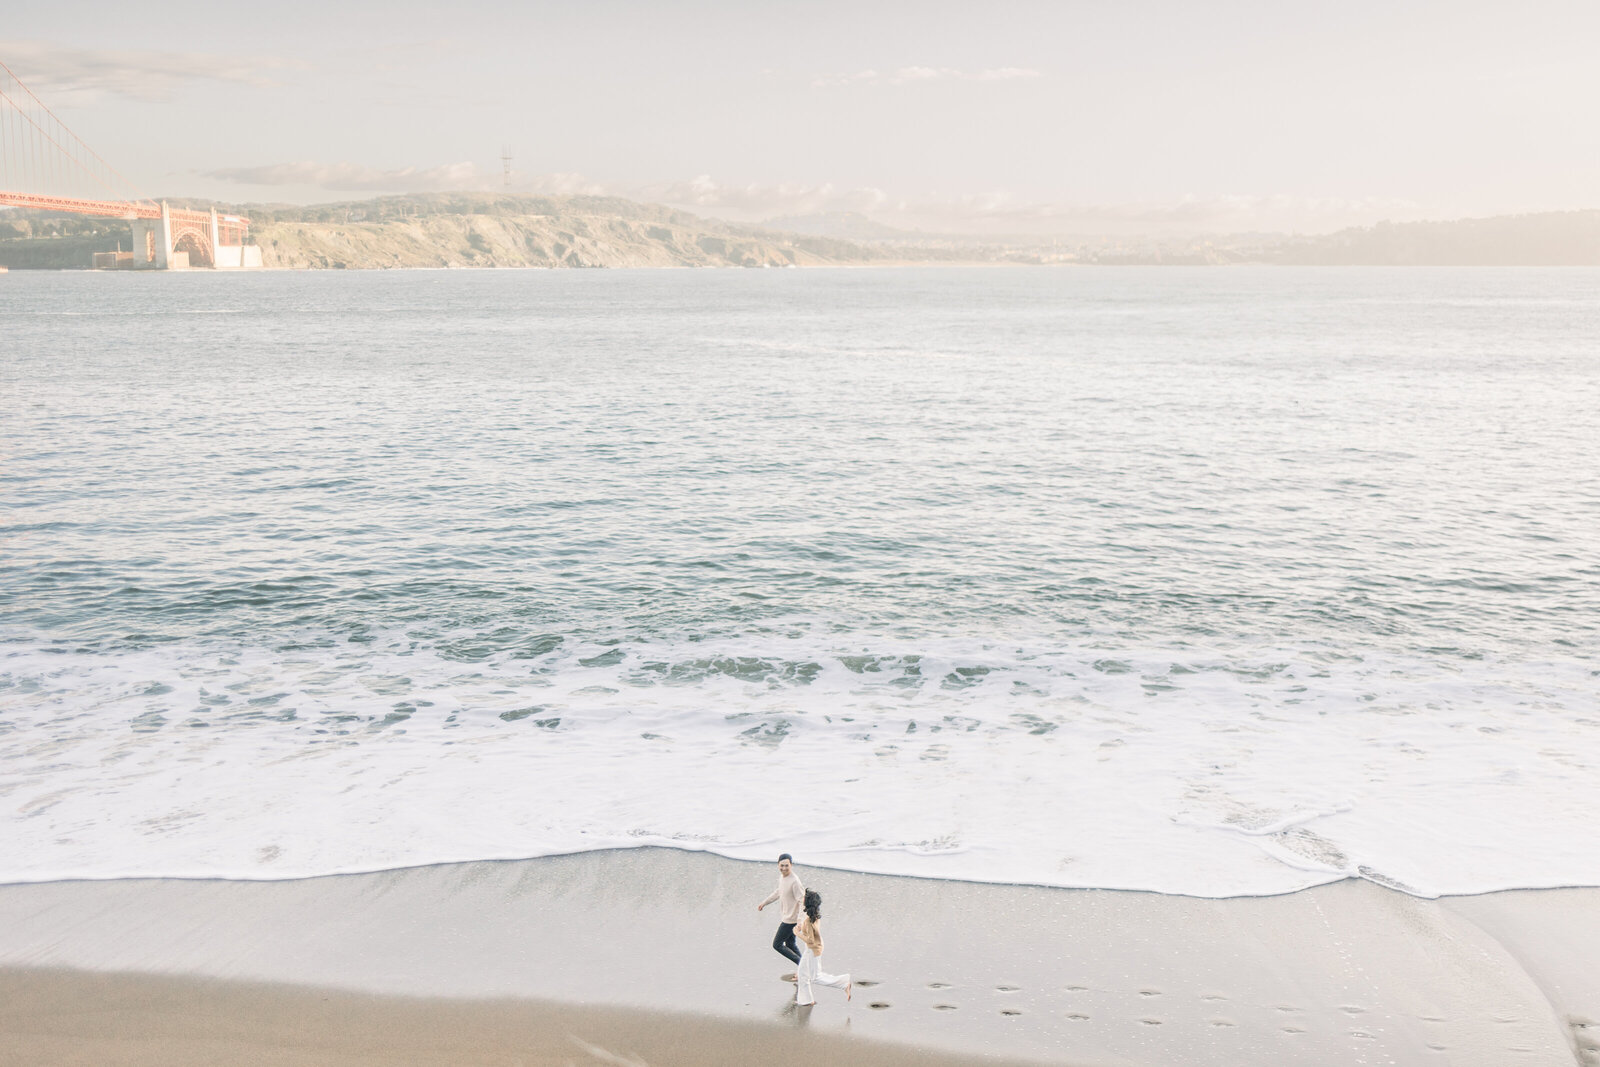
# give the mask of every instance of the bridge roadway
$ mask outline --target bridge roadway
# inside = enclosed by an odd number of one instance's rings
[[[133,235],[136,250],[143,236],[146,249],[145,261],[134,265],[162,270],[175,264],[173,253],[184,252],[192,266],[256,266],[248,261],[244,246],[250,220],[241,216],[220,214],[213,209],[206,211],[169,207],[165,202],[90,200],[0,190],[0,205],[126,219],[135,222]]]

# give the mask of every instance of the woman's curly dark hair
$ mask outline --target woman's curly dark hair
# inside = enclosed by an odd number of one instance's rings
[[[820,921],[820,907],[822,900],[821,894],[815,890],[809,889],[805,891],[803,906],[807,918],[814,923]]]

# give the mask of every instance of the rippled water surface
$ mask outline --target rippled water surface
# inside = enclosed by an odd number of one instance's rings
[[[1423,893],[1600,882],[1591,822],[1600,805],[1600,273],[1589,270],[1168,269],[85,274],[22,274],[0,278],[0,817],[6,824],[0,878],[188,872],[266,877],[661,842],[764,858],[780,844],[813,863],[958,877],[1222,894],[1276,892],[1354,873]]]

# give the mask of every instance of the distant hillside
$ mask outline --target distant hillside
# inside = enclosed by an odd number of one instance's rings
[[[1323,236],[1289,238],[1263,250],[1261,258],[1274,263],[1310,265],[1600,265],[1600,209],[1458,220],[1445,222],[1380,223],[1372,227],[1354,228]]]
[[[545,197],[468,193],[438,193],[309,206],[238,204],[216,206],[251,218],[251,238],[261,247],[264,267],[358,269],[434,267],[612,267],[725,266],[760,267],[972,260],[972,256],[941,249],[880,249],[834,239],[730,225],[660,206],[607,197]],[[88,267],[91,253],[128,245],[126,222],[36,212],[0,214],[0,265],[27,267]],[[207,207],[209,202],[172,199],[171,206]]]
[[[119,219],[18,210],[0,211],[0,265],[10,268],[59,269],[88,268],[94,252],[132,249],[131,232],[128,222]]]
[[[309,206],[265,204],[215,205],[252,218],[251,232],[267,268],[592,267],[887,265],[897,263],[984,263],[1114,265],[1221,265],[1246,262],[1294,265],[1600,265],[1600,210],[1372,226],[1312,237],[1245,234],[1178,239],[1072,238],[963,239],[891,229],[855,212],[781,218],[760,227],[733,225],[661,206],[608,197],[548,197],[466,193],[438,193]],[[0,267],[87,268],[94,252],[130,247],[129,225],[123,220],[0,209]],[[209,207],[205,202],[173,200],[172,206]]]

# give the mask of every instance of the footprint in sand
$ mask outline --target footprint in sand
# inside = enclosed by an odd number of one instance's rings
[[[1080,985],[1071,985],[1066,987],[1066,991],[1074,993],[1087,991],[1088,987]]]
[[[1345,1005],[1340,1007],[1340,1010],[1348,1014],[1353,1015],[1365,1013],[1366,1009],[1358,1006]]]
[[[936,982],[928,983],[927,988],[932,989],[944,989],[951,988],[950,983]]]
[[[1292,1026],[1286,1026],[1281,1028],[1281,1031],[1288,1034],[1298,1034],[1306,1032],[1303,1029]]]
[[[1017,1009],[1004,1009],[999,1013],[1006,1016],[1018,1016],[1023,1013]]]
[[[995,987],[997,991],[1006,993],[1019,991],[1020,987],[1005,985],[1000,985]]]
[[[933,1010],[944,1011],[951,1011],[958,1010],[958,1006],[949,1004],[937,1004],[933,1006]]]
[[[880,984],[878,980],[856,979],[853,984],[863,988],[868,988],[876,986]]]
[[[1226,1001],[1227,997],[1221,994],[1212,993],[1210,994],[1202,994],[1200,998],[1204,1001]]]
[[[1366,1040],[1373,1040],[1376,1038],[1371,1033],[1359,1030],[1354,1030],[1349,1033],[1350,1037]]]
[[[1447,1046],[1440,1044],[1429,1043],[1426,1047],[1433,1051],[1438,1051],[1442,1052],[1447,1050]]]
[[[1152,997],[1162,995],[1161,991],[1150,989],[1140,989],[1138,992],[1141,997]]]
[[[1234,1027],[1236,1024],[1232,1021],[1225,1019],[1214,1019],[1209,1021],[1209,1024],[1214,1027]]]
[[[890,1003],[879,1001],[876,1001],[869,1003],[868,1007],[874,1010],[884,1010],[891,1007]]]
[[[1071,1013],[1064,1016],[1071,1021],[1087,1021],[1090,1017],[1089,1015],[1080,1013]]]
[[[1144,1025],[1149,1026],[1157,1026],[1162,1025],[1162,1020],[1149,1018],[1144,1018],[1139,1021]]]
[[[1276,1010],[1286,1013],[1298,1012],[1301,1009],[1291,1006],[1279,1005]]]

